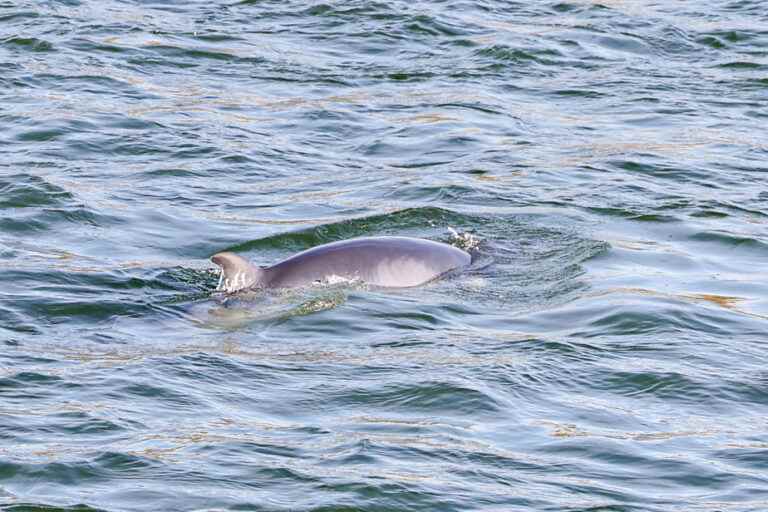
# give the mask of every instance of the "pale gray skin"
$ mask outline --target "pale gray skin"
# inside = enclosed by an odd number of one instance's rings
[[[467,252],[450,245],[423,239],[404,237],[366,237],[329,243],[303,251],[269,267],[257,267],[235,253],[223,252],[215,255],[210,259],[222,268],[221,279],[217,290],[231,293],[246,289],[270,289],[299,287],[331,281],[335,279],[358,280],[374,286],[396,288],[417,286],[433,280],[449,272],[470,265],[471,257]]]

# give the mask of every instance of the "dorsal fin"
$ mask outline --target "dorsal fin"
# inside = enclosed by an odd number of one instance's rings
[[[211,261],[222,268],[219,283],[216,290],[232,293],[259,285],[263,270],[255,266],[243,257],[230,252],[220,252],[211,257]]]

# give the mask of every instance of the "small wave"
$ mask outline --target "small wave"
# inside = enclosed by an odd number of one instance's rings
[[[29,174],[16,174],[0,178],[0,209],[32,208],[70,205],[76,199],[70,192],[47,181],[43,178]]]
[[[33,37],[28,38],[18,37],[12,37],[0,41],[0,44],[11,48],[15,47],[25,49],[34,52],[49,52],[54,50],[53,44],[45,40]]]

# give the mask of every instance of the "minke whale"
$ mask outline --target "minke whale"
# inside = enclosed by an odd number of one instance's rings
[[[273,289],[301,287],[338,280],[361,281],[367,284],[380,287],[400,288],[417,286],[433,280],[447,273],[468,266],[472,258],[468,252],[447,244],[418,238],[389,236],[348,239],[317,246],[296,254],[269,267],[259,267],[233,252],[221,252],[211,256],[211,261],[222,268],[217,291],[232,293],[248,289]]]

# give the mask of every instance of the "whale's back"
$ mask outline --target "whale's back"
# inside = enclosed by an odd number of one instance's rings
[[[472,259],[468,253],[450,245],[427,240],[404,237],[367,237],[335,242],[306,250],[265,269],[265,286],[272,288],[298,287],[338,278],[346,280],[360,280],[372,285],[386,287],[410,287],[426,283],[452,270],[468,265]]]

